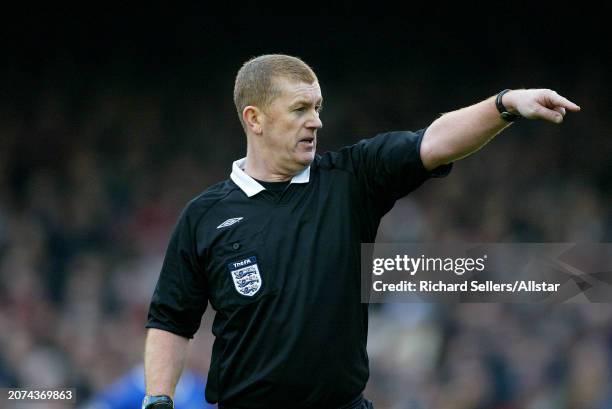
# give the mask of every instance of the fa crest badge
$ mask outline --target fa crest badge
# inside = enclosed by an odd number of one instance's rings
[[[252,256],[247,258],[229,263],[228,264],[228,268],[232,278],[235,288],[240,295],[252,297],[261,289],[262,283],[262,278],[258,266],[256,256]]]

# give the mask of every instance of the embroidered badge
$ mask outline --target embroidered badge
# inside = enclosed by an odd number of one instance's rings
[[[233,280],[234,285],[239,294],[246,296],[253,296],[259,291],[262,285],[262,279],[255,255],[247,258],[229,263],[228,264],[228,268]]]

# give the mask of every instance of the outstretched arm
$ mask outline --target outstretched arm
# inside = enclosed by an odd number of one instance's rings
[[[145,353],[145,377],[146,391],[147,395],[165,395],[173,397],[176,385],[179,379],[185,363],[189,341],[187,338],[162,330],[151,328],[148,332],[146,340]]]
[[[474,105],[444,114],[430,125],[423,136],[420,152],[422,161],[426,169],[431,170],[439,166],[467,156],[478,150],[511,123],[502,119],[495,105],[495,95]],[[567,110],[576,112],[580,110],[579,106],[549,89],[523,89],[510,91],[503,95],[502,102],[509,112],[519,114],[525,118],[532,119],[541,119],[551,122],[558,123],[562,122]]]

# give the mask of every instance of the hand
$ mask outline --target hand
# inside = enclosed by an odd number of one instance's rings
[[[509,111],[514,113],[518,113],[522,116],[529,119],[541,119],[556,123],[562,122],[567,110],[575,112],[580,111],[580,107],[554,91],[549,89],[525,89],[521,90],[512,90],[503,95],[502,102]]]

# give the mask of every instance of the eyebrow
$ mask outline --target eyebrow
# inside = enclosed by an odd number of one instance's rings
[[[310,101],[300,98],[291,104],[291,107],[294,107],[298,105],[310,105]],[[315,103],[315,105],[317,105],[320,107],[324,106],[323,105],[323,100],[322,98],[316,102],[319,104]]]

